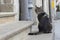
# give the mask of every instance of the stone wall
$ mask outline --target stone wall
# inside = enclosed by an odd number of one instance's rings
[[[12,4],[10,5],[6,4],[2,5],[0,3],[0,12],[13,12],[13,5]]]
[[[15,17],[13,16],[11,17],[4,17],[0,18],[0,24],[3,24],[9,22],[15,21]]]
[[[0,14],[2,12],[4,15],[4,12],[8,14],[10,14],[7,12],[13,12],[14,11],[13,8],[13,2],[14,4],[13,0],[12,1],[10,0],[3,0],[4,5],[3,3],[2,5],[2,1],[1,3],[2,0],[0,0]],[[0,24],[5,24],[3,23],[11,22],[15,20],[15,16],[10,16],[12,17],[0,17]]]

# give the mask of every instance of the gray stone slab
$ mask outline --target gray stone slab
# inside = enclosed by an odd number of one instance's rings
[[[5,40],[5,39],[10,37],[13,36],[13,35],[18,33],[24,29],[29,27],[34,23],[31,21],[17,21],[19,22],[15,22],[4,25],[0,26],[0,40]]]

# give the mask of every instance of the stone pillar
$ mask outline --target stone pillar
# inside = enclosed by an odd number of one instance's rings
[[[49,15],[49,0],[44,0],[43,5],[44,3],[44,7],[43,7],[45,12]]]
[[[36,0],[36,4],[38,7],[42,6],[42,0]]]

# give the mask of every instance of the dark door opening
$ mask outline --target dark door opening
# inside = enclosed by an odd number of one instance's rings
[[[21,0],[19,0],[19,22],[21,19]]]

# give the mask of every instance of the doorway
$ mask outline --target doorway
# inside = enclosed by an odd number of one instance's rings
[[[32,18],[32,9],[33,7],[32,0],[19,0],[19,22],[20,20],[29,21],[30,20],[31,22]]]

